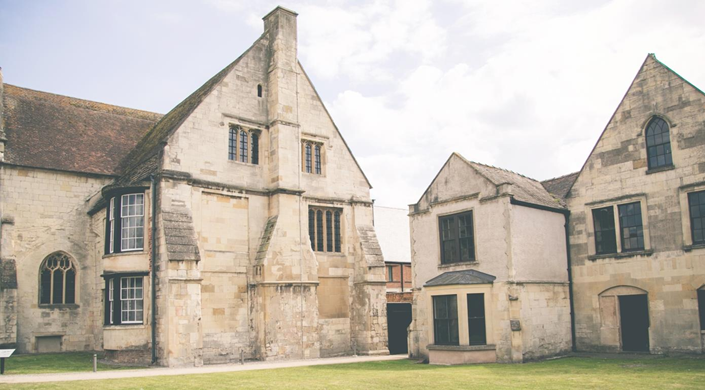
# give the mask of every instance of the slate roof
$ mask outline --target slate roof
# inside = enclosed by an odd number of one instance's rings
[[[580,172],[576,172],[569,174],[565,175],[555,178],[546,180],[541,182],[541,183],[546,190],[553,195],[564,201],[570,189],[577,178]]]
[[[496,277],[476,270],[462,270],[460,271],[451,271],[443,273],[431,279],[425,283],[423,287],[458,285],[487,284],[492,284]]]
[[[13,165],[106,175],[118,175],[120,162],[135,146],[143,135],[160,119],[160,114],[74,98],[23,88],[4,83],[3,97],[5,134],[7,139],[5,158],[5,162]]]
[[[563,204],[562,200],[550,194],[540,182],[517,173],[500,168],[479,163],[468,160],[456,152],[455,154],[460,158],[474,168],[477,172],[495,185],[505,184],[507,183],[512,184],[512,190],[513,198],[519,201],[559,209],[565,209],[565,205]]]

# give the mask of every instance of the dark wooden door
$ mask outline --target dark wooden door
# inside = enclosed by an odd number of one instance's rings
[[[388,345],[390,354],[408,354],[407,335],[407,329],[411,322],[412,317],[411,308],[411,304],[407,303],[387,303]]]
[[[649,326],[648,303],[647,294],[643,295],[633,295],[619,296],[622,348],[623,351],[630,351],[649,352]]]

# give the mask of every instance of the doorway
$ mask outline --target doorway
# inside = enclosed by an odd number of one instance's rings
[[[620,321],[622,344],[622,351],[643,352],[649,352],[649,326],[648,299],[645,293],[640,295],[622,295],[618,296],[619,300],[620,314]]]
[[[411,303],[387,303],[387,310],[388,340],[388,346],[390,354],[408,354],[407,333],[407,329],[411,322],[412,318],[411,307]]]

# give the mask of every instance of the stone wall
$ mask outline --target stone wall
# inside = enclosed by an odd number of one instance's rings
[[[619,319],[610,317],[608,308],[603,307],[609,300],[600,300],[600,294],[612,288],[623,286],[647,292],[650,323],[649,340],[651,352],[702,352],[696,290],[705,284],[705,252],[691,243],[687,193],[705,189],[705,172],[702,157],[705,153],[705,95],[649,55],[603,133],[569,194],[567,201],[571,211],[570,237],[574,284],[577,344],[578,350],[621,351]],[[641,202],[645,249],[637,252],[621,252],[616,255],[595,255],[594,230],[591,210],[598,207],[615,206],[636,201]],[[649,120],[656,115],[669,123],[673,168],[648,170],[644,131]]]
[[[96,350],[102,348],[102,335],[99,330],[102,322],[102,280],[93,245],[96,236],[102,233],[94,229],[87,214],[88,206],[87,200],[109,182],[109,178],[3,165],[1,172],[0,197],[3,203],[3,221],[13,223],[3,223],[3,255],[16,262],[17,290],[2,289],[3,298],[13,298],[8,301],[4,300],[3,315],[7,317],[13,309],[16,315],[18,351],[24,353],[37,352],[36,337],[61,336],[60,347],[62,351]],[[61,250],[69,255],[77,268],[76,285],[76,305],[39,305],[39,277],[40,265],[47,256]],[[14,309],[10,302],[15,298]]]

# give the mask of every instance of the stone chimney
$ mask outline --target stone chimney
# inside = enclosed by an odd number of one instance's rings
[[[297,94],[299,71],[297,60],[297,13],[278,6],[263,18],[264,22],[265,34],[268,40],[267,89],[267,112],[271,143],[270,148],[275,152],[270,154],[269,168],[270,182],[273,188],[292,190],[298,190],[300,169],[298,162],[300,150],[299,141],[298,103]]]

